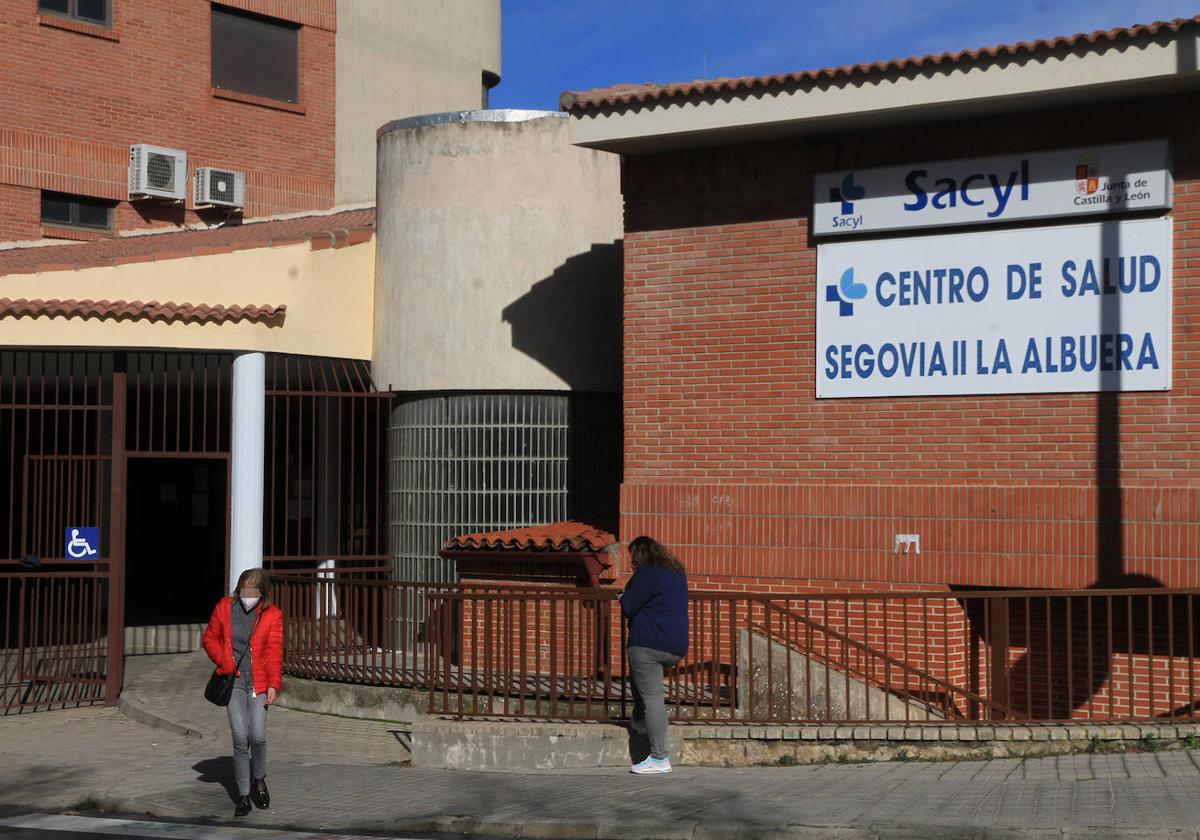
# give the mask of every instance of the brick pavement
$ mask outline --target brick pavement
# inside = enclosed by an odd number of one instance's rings
[[[541,837],[784,837],[1035,837],[1092,836],[1197,837],[1200,815],[1200,750],[939,763],[909,762],[725,769],[680,767],[669,777],[638,778],[614,768],[566,772],[489,773],[415,769],[397,764],[405,753],[395,724],[351,720],[279,709],[270,723],[272,811],[248,817],[247,823],[313,830],[400,832],[458,830]],[[228,820],[232,806],[223,786],[231,767],[221,711],[209,710],[177,692],[174,703],[203,734],[189,735],[143,725],[111,709],[93,708],[0,718],[0,807],[61,810],[89,799],[109,809],[192,820]],[[153,693],[138,684],[135,664],[133,685],[149,703]]]

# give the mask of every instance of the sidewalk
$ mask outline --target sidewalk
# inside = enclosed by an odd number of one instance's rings
[[[273,808],[238,823],[319,831],[388,832],[458,831],[525,837],[655,838],[870,837],[1199,837],[1200,814],[1200,752],[1183,751],[970,762],[908,763],[731,769],[679,768],[670,776],[641,778],[611,769],[549,773],[488,773],[415,769],[401,765],[407,755],[401,726],[276,709],[271,712],[269,744]],[[153,728],[113,709],[93,708],[0,718],[0,806],[55,811],[80,806],[194,821],[231,822],[232,805],[223,785],[232,774],[223,712],[199,698],[206,666],[196,657],[131,658],[129,696],[144,716],[157,715],[174,723],[175,729]]]

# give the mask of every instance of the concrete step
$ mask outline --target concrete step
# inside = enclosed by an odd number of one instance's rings
[[[671,722],[668,728],[671,762],[681,766],[735,767],[905,760],[958,761],[1087,753],[1191,749],[1200,740],[1200,723],[1157,723],[1125,724],[1097,723],[1048,724],[1026,723],[980,723],[800,724],[785,726]],[[625,766],[646,757],[649,741],[630,732],[624,725],[609,723],[428,719],[414,722],[410,739],[413,767],[504,771],[563,770]]]
[[[163,624],[139,626],[126,626],[125,631],[125,655],[142,655],[193,652],[201,649],[201,639],[206,625],[201,623],[181,623],[179,624]]]

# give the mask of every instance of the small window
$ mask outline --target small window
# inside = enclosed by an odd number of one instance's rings
[[[43,191],[41,195],[41,221],[43,225],[67,226],[100,231],[108,231],[113,229],[113,212],[116,202],[88,197],[84,197]]]
[[[68,18],[84,22],[107,26],[111,25],[111,0],[38,0],[38,8],[39,12]]]
[[[212,87],[298,104],[299,97],[299,27],[295,24],[220,7],[212,6]]]

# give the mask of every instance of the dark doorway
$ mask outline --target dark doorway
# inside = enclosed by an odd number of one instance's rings
[[[126,572],[126,626],[206,622],[214,604],[225,592],[228,516],[226,459],[155,458],[130,458],[128,468]]]

